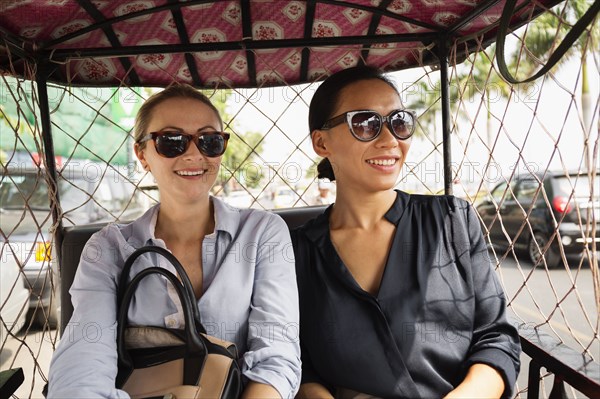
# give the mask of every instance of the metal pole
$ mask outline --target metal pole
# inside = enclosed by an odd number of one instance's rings
[[[51,249],[54,253],[53,258],[58,259],[58,265],[60,265],[61,255],[61,247],[63,239],[63,229],[62,220],[60,216],[60,206],[57,179],[58,174],[56,166],[53,139],[51,133],[51,124],[47,85],[47,78],[49,70],[47,62],[39,60],[37,65],[36,80],[41,122],[43,147],[46,169],[46,173],[50,196],[50,202],[54,231],[54,248]]]
[[[451,157],[450,116],[450,107],[448,69],[448,46],[445,39],[439,40],[437,45],[438,49],[438,55],[440,67],[441,89],[442,120],[443,138],[444,188],[445,194],[449,195],[453,194],[452,182]]]

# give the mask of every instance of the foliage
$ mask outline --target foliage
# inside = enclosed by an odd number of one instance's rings
[[[420,136],[429,136],[437,146],[439,137],[442,135],[441,114],[442,109],[441,94],[441,84],[439,80],[435,82],[431,81],[419,80],[413,87],[408,95],[409,101],[406,108],[417,111],[417,123],[415,135]],[[449,85],[449,90],[450,110],[451,114],[455,114],[460,111],[460,88],[453,79]]]
[[[118,97],[113,90],[103,89],[68,88],[48,86],[48,94],[51,117],[54,152],[57,157],[84,159],[121,164],[129,163],[129,154],[127,147],[128,129],[121,127],[112,115],[111,108]],[[0,91],[3,97],[2,121],[0,119],[0,149],[9,155],[16,152],[25,153],[29,158],[42,152],[39,141],[41,129],[40,111],[37,102],[37,96],[33,95],[34,85],[27,81],[7,80],[0,83]]]
[[[555,50],[575,23],[585,14],[591,5],[589,0],[569,0],[564,3],[555,7],[549,12],[543,14],[529,25],[524,40],[524,48],[513,56],[513,65],[512,70],[519,73],[514,75],[519,79],[533,75]],[[587,170],[594,170],[593,161],[594,148],[588,142],[592,127],[592,121],[594,117],[593,100],[590,93],[587,58],[588,53],[592,55],[600,53],[600,24],[597,23],[598,17],[594,21],[556,65],[553,69],[554,71],[565,65],[567,60],[576,57],[580,58],[581,66],[581,81],[579,97],[581,114],[584,125],[583,133],[584,139],[584,158]]]
[[[236,182],[248,188],[255,188],[259,186],[261,178],[264,174],[261,168],[260,163],[256,162],[257,156],[262,150],[263,145],[262,134],[258,132],[232,133],[226,152],[223,157],[220,177],[217,183],[221,185],[228,184],[234,185]],[[222,114],[225,120],[229,119],[227,114]]]
[[[524,40],[525,47],[523,52],[518,51],[513,57],[512,66],[518,65],[518,70],[521,76],[530,76],[543,63],[542,59],[550,55],[563,39],[577,20],[583,16],[590,6],[590,2],[586,0],[569,0],[563,4],[558,5],[552,10],[543,14],[529,24]],[[582,55],[587,51],[599,51],[598,47],[600,35],[600,27],[598,23],[593,23],[588,29],[587,33],[582,34],[571,49],[564,56],[555,68],[560,68],[566,61],[575,56]]]
[[[67,88],[48,86],[48,93],[51,112],[52,132],[55,155],[59,157],[81,159],[86,159],[120,165],[128,164],[135,159],[132,150],[133,142],[129,132],[133,126],[133,119],[145,98],[152,94],[152,90],[141,88],[102,89],[98,88]],[[40,130],[39,109],[31,93],[25,90],[25,83],[13,79],[1,83],[0,90],[5,98],[0,111],[0,150],[8,156],[16,151],[32,154],[41,152],[33,134],[33,129]],[[223,158],[223,163],[227,170],[234,171],[253,161],[262,148],[260,133],[243,133],[239,131],[232,133],[233,127],[229,125],[231,117],[226,111],[230,90],[223,90],[216,92],[205,92],[219,111],[232,136],[226,153]],[[13,95],[24,97],[18,102],[14,100]]]
[[[225,187],[225,190],[229,190],[233,186],[241,185],[247,188],[255,188],[259,186],[263,172],[257,162],[258,156],[262,151],[263,147],[262,134],[258,132],[243,132],[240,127],[236,125],[234,118],[228,111],[228,102],[232,94],[232,90],[220,90],[210,91],[206,90],[202,93],[208,97],[219,112],[224,124],[224,130],[231,134],[225,154],[223,155],[220,175],[215,184]]]

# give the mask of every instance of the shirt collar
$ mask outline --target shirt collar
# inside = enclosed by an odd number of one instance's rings
[[[156,204],[150,208],[141,216],[137,219],[132,222],[132,226],[134,233],[131,237],[138,237],[142,238],[145,242],[151,239],[155,239],[154,233],[157,221],[157,217],[160,204]]]
[[[395,190],[397,194],[396,198],[394,202],[390,208],[384,216],[389,222],[397,226],[407,205],[410,198],[409,194],[399,190]]]
[[[210,235],[220,231],[228,232],[232,238],[239,227],[240,219],[240,214],[241,210],[230,206],[218,198],[210,196],[214,208],[215,226],[215,232]],[[133,222],[133,228],[142,234],[139,235],[147,242],[149,240],[158,240],[155,236],[155,232],[160,204],[157,204],[148,209],[143,215]]]
[[[302,228],[311,240],[316,243],[321,239],[329,235],[329,218],[333,205],[330,205],[324,212],[324,213],[318,216]],[[394,202],[390,208],[385,214],[384,217],[391,223],[397,226],[405,210],[410,199],[410,194],[404,192],[399,190],[395,190],[397,194]]]
[[[223,231],[229,233],[233,238],[239,227],[241,216],[240,217],[241,209],[233,207],[216,197],[210,196],[214,208],[215,224],[215,231]]]

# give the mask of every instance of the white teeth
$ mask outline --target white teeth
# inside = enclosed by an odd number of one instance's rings
[[[183,176],[196,176],[204,174],[204,171],[176,171],[177,174]]]
[[[380,166],[391,166],[395,164],[397,160],[393,159],[387,159],[385,160],[367,160],[367,164],[368,163]]]

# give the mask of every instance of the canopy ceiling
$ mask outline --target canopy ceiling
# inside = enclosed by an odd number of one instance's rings
[[[320,79],[340,69],[364,63],[389,71],[436,63],[438,45],[460,43],[457,59],[464,58],[468,51],[479,49],[495,40],[504,0],[423,0],[289,1],[267,0],[237,1],[197,1],[155,0],[123,1],[95,0],[10,0],[0,3],[0,70],[11,75],[32,77],[32,66],[43,68],[48,80],[64,84],[92,86],[166,86],[175,80],[201,87],[260,87],[308,82]],[[514,28],[561,1],[554,0],[518,1],[511,23]]]

